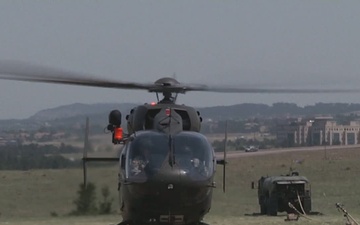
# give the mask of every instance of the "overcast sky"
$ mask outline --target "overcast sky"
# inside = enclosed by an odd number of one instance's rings
[[[151,82],[161,77],[176,75],[178,81],[211,84],[254,85],[293,87],[358,87],[360,83],[360,1],[320,0],[303,0],[293,1],[285,0],[211,1],[207,0],[155,1],[121,1],[41,0],[33,1],[1,0],[0,5],[0,60],[10,59],[24,61],[122,81]],[[40,110],[72,103],[127,102],[140,103],[156,100],[155,95],[142,91],[117,90],[60,85],[40,84],[0,80],[0,119],[25,118]],[[360,95],[338,94],[327,95],[313,94],[272,95],[266,94],[221,94],[192,92],[179,97],[179,102],[195,106],[229,105],[247,102],[257,103],[292,102],[301,105],[313,104],[317,102],[349,102],[360,103]]]

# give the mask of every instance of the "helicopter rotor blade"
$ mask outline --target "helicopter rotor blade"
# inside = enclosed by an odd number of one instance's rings
[[[150,92],[161,92],[184,93],[191,91],[216,92],[221,93],[244,93],[277,94],[295,94],[318,93],[359,93],[360,89],[334,88],[329,89],[321,88],[308,89],[304,88],[275,88],[253,87],[246,86],[241,87],[224,85],[220,86],[212,86],[196,84],[188,84],[176,83],[171,85],[155,83],[148,83],[126,82],[94,77],[90,77],[85,74],[73,72],[25,63],[17,61],[0,61],[0,79],[7,80],[25,81],[45,83],[64,84],[71,85],[95,87],[121,89],[146,90]]]
[[[146,83],[124,82],[91,77],[87,76],[84,74],[78,73],[47,67],[30,64],[14,61],[0,61],[0,79],[11,80],[24,81],[46,83],[63,84],[83,86],[98,87],[106,88],[123,89],[138,89],[149,90],[149,88],[153,88],[157,85],[150,83]]]
[[[315,89],[299,88],[264,88],[250,87],[246,87],[222,86],[209,86],[201,85],[203,86],[194,87],[190,86],[186,88],[186,91],[204,91],[208,92],[231,93],[252,93],[257,94],[255,93],[264,94],[305,94],[310,93],[308,94],[315,93],[359,93],[360,89],[353,89],[355,88],[349,89],[343,88],[337,89],[333,88],[329,89],[313,88]]]

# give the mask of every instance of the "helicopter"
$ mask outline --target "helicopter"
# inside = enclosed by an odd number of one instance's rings
[[[92,161],[119,161],[119,176],[118,181],[119,201],[122,220],[118,225],[159,224],[176,224],[195,225],[206,224],[203,220],[205,215],[210,211],[212,199],[213,188],[216,187],[214,179],[217,164],[223,165],[223,190],[225,191],[226,143],[227,135],[225,130],[224,158],[216,158],[213,148],[205,136],[200,132],[202,119],[200,113],[195,108],[181,104],[176,103],[178,94],[184,94],[190,91],[200,91],[234,93],[351,93],[360,91],[356,89],[279,89],[199,85],[200,84],[182,84],[174,78],[168,77],[161,78],[152,83],[143,83],[116,81],[92,77],[80,73],[72,72],[15,61],[0,61],[0,79],[9,80],[61,84],[105,88],[143,90],[156,93],[158,103],[140,105],[132,109],[126,117],[127,134],[122,129],[122,113],[116,109],[110,112],[108,124],[106,128],[112,135],[112,143],[116,145],[122,145],[120,156],[112,158],[88,157],[85,151],[83,160],[84,174],[84,183],[86,183],[86,163]],[[86,134],[85,141],[89,138]],[[159,94],[164,96],[160,99]],[[86,127],[88,131],[88,121]]]

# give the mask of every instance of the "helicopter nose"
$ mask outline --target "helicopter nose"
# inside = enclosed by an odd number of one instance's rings
[[[144,183],[134,184],[129,187],[131,192],[136,198],[143,199],[152,200],[151,202],[155,203],[159,203],[171,206],[179,205],[186,205],[190,202],[202,202],[209,194],[212,188],[204,181],[195,181],[189,177],[189,174],[180,169],[174,168],[159,172],[158,174],[149,179]]]
[[[168,183],[175,184],[179,183],[182,179],[181,178],[186,174],[183,174],[181,170],[176,166],[164,165],[159,171],[153,178],[155,182],[158,181],[165,181]]]

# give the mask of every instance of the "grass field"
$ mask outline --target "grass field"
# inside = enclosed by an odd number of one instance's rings
[[[335,207],[335,203],[340,202],[344,204],[349,213],[356,218],[360,218],[360,181],[359,177],[360,167],[360,149],[346,149],[341,150],[328,150],[326,160],[322,151],[287,153],[268,155],[251,156],[230,160],[227,169],[227,192],[222,194],[222,170],[219,166],[216,179],[219,188],[215,188],[212,211],[205,217],[205,221],[211,224],[275,224],[284,223],[285,213],[276,217],[258,216],[252,216],[253,212],[258,214],[257,191],[250,188],[251,181],[255,181],[263,175],[275,175],[286,174],[291,166],[311,180],[312,186],[312,192],[313,210],[325,214],[321,216],[310,216],[311,221],[301,217],[297,224],[345,224],[345,220]],[[58,225],[63,224],[88,224],[92,225],[105,224],[115,224],[121,220],[117,210],[113,215],[105,216],[79,217],[66,216],[75,208],[73,203],[79,185],[82,180],[82,169],[67,169],[65,170],[41,170],[19,171],[0,171],[0,225],[7,224],[21,225],[50,224]],[[117,164],[105,168],[93,167],[88,170],[89,180],[95,183],[99,192],[103,185],[109,185],[114,201],[114,209],[118,209],[117,200]],[[301,164],[294,162],[302,160]]]
[[[345,220],[340,216],[324,216],[316,218],[312,218],[312,220],[299,219],[298,221],[294,222],[284,222],[285,216],[279,216],[275,218],[269,218],[265,216],[257,217],[233,217],[235,216],[226,217],[215,215],[209,215],[206,219],[206,223],[213,225],[266,225],[287,224],[291,224],[295,223],[299,225],[339,225],[345,225]],[[8,220],[0,222],[0,224],[13,225],[116,225],[119,221],[119,216],[98,216],[96,217],[90,216],[88,217],[69,217],[47,218],[43,218],[17,219]]]

